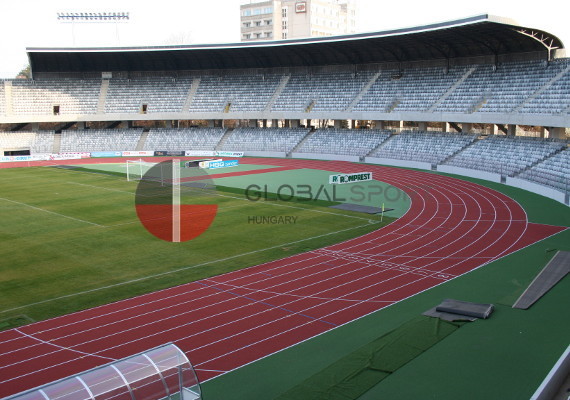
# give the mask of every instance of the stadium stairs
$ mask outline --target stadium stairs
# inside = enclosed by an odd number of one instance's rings
[[[566,150],[566,148],[562,148],[555,151],[555,152],[548,155],[526,167],[514,174],[513,177],[517,177],[519,176],[525,172],[533,168],[537,165],[545,161]]]
[[[434,112],[438,106],[450,96],[465,80],[469,78],[473,72],[478,68],[476,67],[472,67],[464,73],[464,75],[449,88],[429,109],[428,112]]]
[[[448,158],[443,159],[439,164],[445,164],[459,154],[468,148],[476,144],[479,139],[477,139],[468,144],[455,152],[447,157]]]
[[[528,97],[520,104],[515,108],[514,108],[512,112],[520,112],[525,105],[529,103],[541,94],[547,90],[555,83],[561,79],[566,73],[570,72],[570,65],[569,65],[554,77],[548,82]]]
[[[302,145],[317,131],[314,129],[312,129],[299,141],[289,153],[287,153],[286,157],[289,158],[291,158],[292,154],[296,152],[297,152],[298,149],[302,147]]]
[[[230,137],[234,130],[233,128],[228,128],[218,143],[215,147],[215,149],[216,151],[221,150],[222,147],[225,143],[229,137]]]
[[[375,73],[369,81],[361,90],[348,106],[345,111],[350,112],[352,111],[355,106],[356,106],[378,79],[382,73],[382,71],[377,71],[379,72]]]
[[[144,150],[144,145],[145,147],[146,140],[149,134],[150,129],[146,128],[143,131],[143,132],[140,137],[135,149],[136,151],[140,151]]]
[[[282,77],[278,87],[277,88],[265,107],[264,111],[267,112],[271,110],[276,101],[279,97],[284,89],[287,85],[291,76],[292,75],[288,74]]]

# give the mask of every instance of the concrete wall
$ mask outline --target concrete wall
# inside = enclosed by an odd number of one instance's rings
[[[400,167],[430,170],[432,169],[432,164],[424,162],[411,161],[403,160],[399,160],[384,158],[370,157],[366,157],[365,160],[366,163],[387,165]]]
[[[280,152],[260,151],[244,151],[244,156],[261,157],[268,157],[283,158],[287,157],[285,152]]]
[[[525,180],[516,178],[507,177],[506,184],[512,186],[526,190],[555,200],[568,205],[568,200],[565,195],[565,194],[550,187],[545,186]]]
[[[454,166],[444,165],[437,165],[437,171],[453,174],[461,175],[469,177],[476,178],[501,183],[501,175],[499,174],[482,171],[464,168]]]
[[[342,155],[332,154],[328,154],[306,153],[292,153],[292,158],[306,158],[322,160],[348,161],[353,162],[359,162],[359,157],[357,156]]]
[[[570,371],[570,345],[557,362],[543,382],[531,398],[530,400],[549,400],[554,399],[558,391],[563,384]]]

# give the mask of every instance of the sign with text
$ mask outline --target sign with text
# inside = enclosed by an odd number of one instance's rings
[[[358,173],[329,175],[329,184],[343,184],[360,182],[372,180],[372,172],[362,172]]]

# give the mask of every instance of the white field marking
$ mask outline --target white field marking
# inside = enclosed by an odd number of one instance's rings
[[[83,186],[108,191],[123,193],[133,195],[137,194],[134,192],[117,189],[108,188],[95,185],[93,185],[75,182],[69,181],[65,183]]]
[[[219,192],[211,193],[212,194],[221,197],[229,198],[256,203],[260,202],[264,205],[268,205],[280,207],[284,207],[296,209],[300,209],[313,212],[320,213],[328,214],[350,218],[357,219],[365,220],[369,220],[369,218],[355,216],[349,215],[333,212],[313,209],[314,208],[301,207],[284,204],[279,204],[275,202],[269,201],[263,201],[261,200],[257,201],[253,201],[246,198],[233,196],[229,195],[221,194]],[[186,191],[191,191],[190,189]]]
[[[489,263],[485,263],[480,266],[475,268],[470,271],[466,272],[467,273],[479,268]],[[505,204],[510,213],[511,213],[511,208],[506,204]],[[367,315],[371,314],[372,312],[360,317],[356,319],[359,319],[364,317]],[[283,349],[270,354],[275,354],[279,352],[285,350]],[[430,289],[429,287],[428,289],[422,290],[420,293]],[[302,341],[303,342],[310,339],[311,338],[308,338]],[[442,283],[435,285],[438,286],[444,283],[442,281]],[[270,356],[268,355],[265,356],[260,358],[264,358]],[[244,365],[247,365],[253,362],[255,361],[253,361],[246,364]],[[296,344],[286,347],[288,348],[293,346]],[[216,378],[217,377],[215,377],[208,379],[208,380]],[[520,241],[520,236],[519,238],[516,242]],[[317,334],[319,335],[315,335],[315,336],[319,336],[322,334]],[[234,369],[233,370],[240,368],[241,366]],[[503,255],[502,257],[499,257],[496,259],[504,257]],[[530,246],[529,244],[528,246],[524,246],[526,247]],[[409,296],[407,298],[411,297],[413,296]],[[405,299],[402,299],[402,301],[405,300]],[[504,251],[503,253],[500,254],[504,254]],[[352,321],[347,322],[348,323]]]
[[[371,224],[364,224],[361,225],[319,235],[295,241],[284,243],[266,248],[252,251],[224,258],[210,261],[173,270],[157,274],[150,275],[143,277],[93,289],[70,294],[49,299],[3,310],[0,310],[0,313],[5,313],[36,305],[48,303],[54,301],[60,300],[115,287],[127,285],[133,283],[168,275],[179,272],[199,267],[229,260],[266,251],[285,246],[303,242],[318,238],[332,235],[364,227]]]
[[[250,344],[225,354],[200,363],[201,364],[223,357],[228,354],[238,351],[242,349],[247,348],[259,342],[261,342],[271,338],[272,337],[278,336],[285,332],[280,333],[272,336],[268,338],[263,339],[255,343]],[[354,305],[345,308],[326,315],[321,318],[326,318],[327,316],[332,315],[349,308],[354,307]],[[493,243],[488,245],[484,250],[485,250],[492,245],[497,242],[501,238],[497,238]],[[417,280],[416,280],[405,285],[403,286],[406,286],[417,281],[420,281],[426,278],[422,278]],[[524,230],[523,232],[516,241],[517,242],[518,242],[524,233]],[[315,321],[312,321],[301,325],[300,326],[306,325],[310,323],[313,323]],[[381,295],[393,291],[394,289],[390,290],[390,291],[380,294]],[[289,331],[298,328],[299,326],[289,329]],[[508,209],[510,214],[512,214],[512,212],[508,206],[507,209]],[[226,340],[226,338],[225,338],[218,340],[221,341]],[[477,206],[481,207],[479,203],[477,201]],[[490,202],[489,202],[493,208],[494,208],[494,205]],[[507,229],[503,235],[508,231],[508,227]],[[372,298],[376,297],[380,295],[378,295],[373,297]],[[525,230],[526,232],[526,227]]]
[[[83,355],[84,356],[92,356],[112,361],[117,361],[116,359],[98,355],[90,353],[84,352],[66,347],[54,344],[31,335],[27,334],[23,332],[17,328],[14,328],[15,331],[24,336],[39,342],[42,344],[45,344],[51,346],[56,347],[62,350],[66,350]]]
[[[0,197],[0,200],[4,200],[5,201],[23,206],[39,211],[47,213],[68,219],[98,227],[104,227],[106,226],[102,225],[92,222],[73,217],[69,216],[59,213],[34,206],[21,202]]]
[[[405,275],[406,274],[410,272],[404,272],[404,273],[392,278],[388,279],[389,280],[394,279],[399,276]],[[370,284],[370,287],[384,282],[388,280],[383,280],[385,281],[377,282],[371,286]],[[280,282],[277,284],[273,286],[279,286],[285,283],[281,282]],[[328,288],[322,291],[320,292],[324,292],[332,289],[334,288]],[[367,286],[366,288],[360,289],[357,291],[356,292],[369,288]],[[352,293],[346,294],[342,297],[355,293],[353,291]],[[296,300],[288,303],[285,304],[289,304],[298,301]],[[397,287],[396,289],[389,290],[388,292],[398,289]],[[402,285],[402,287],[407,286],[407,283],[406,285]],[[226,311],[221,313],[222,314],[228,311],[227,309]],[[293,290],[297,290],[300,288],[296,288]],[[362,278],[360,278],[356,280],[364,279]],[[248,316],[244,318],[243,319],[250,317]],[[364,301],[360,301],[361,304]],[[329,301],[324,304],[331,302]],[[309,286],[313,285],[311,284],[312,285],[307,285]],[[364,266],[367,267],[369,266]],[[371,274],[374,275],[376,274]],[[297,278],[300,279],[302,278]],[[214,329],[216,328],[211,328]],[[108,335],[111,336],[113,335]],[[379,271],[378,273],[380,273]],[[363,277],[365,278],[367,277]],[[375,297],[377,297],[376,295]],[[332,299],[331,301],[333,301]],[[350,308],[349,306],[348,308]],[[187,323],[186,325],[188,325]]]
[[[287,332],[292,331],[306,325],[314,323],[316,321],[310,321],[291,328],[285,331],[282,331],[269,337],[267,337],[258,341],[241,347],[221,355],[199,363],[195,365],[201,365],[226,356],[228,355],[247,348],[270,339],[281,335]],[[353,307],[359,304],[355,304],[333,312],[325,315],[320,318],[321,319],[327,318],[329,316]],[[266,324],[264,324],[250,329],[231,336],[221,339],[213,343],[214,344],[228,339],[234,336],[250,331]],[[506,229],[502,236],[498,238],[484,249],[481,252],[485,250],[500,240],[503,235],[507,232],[508,228]],[[383,295],[397,289],[393,289],[391,290],[372,297],[371,299]],[[417,280],[410,282],[404,286],[426,279],[422,278]],[[515,243],[518,242],[526,230],[526,226],[525,229],[517,239]],[[507,208],[512,215],[512,212],[508,206]],[[489,202],[493,207],[494,209],[494,205],[490,202]],[[480,205],[478,202],[477,204],[480,209]],[[300,312],[304,312],[307,310],[305,309]],[[287,316],[280,319],[290,317]],[[201,346],[206,348],[207,346]],[[196,351],[196,348],[192,349]],[[513,246],[511,245],[509,248]]]
[[[229,310],[225,310],[215,314],[180,325],[156,333],[141,337],[128,341],[123,341],[117,346],[107,347],[97,352],[91,354],[95,355],[98,353],[116,348],[167,332],[187,326],[233,311],[243,308],[246,308],[258,303],[260,303],[255,301]],[[177,340],[184,340],[197,335],[223,327],[227,325],[272,311],[275,308],[280,308],[300,301],[300,299],[296,299],[272,308],[267,309],[253,314],[249,314],[241,318],[224,323],[179,339]],[[219,340],[215,342],[206,344],[193,350],[199,349],[241,334],[289,317],[292,315],[299,315],[305,311],[334,301],[338,301],[340,298],[332,298],[327,301],[285,316],[278,319],[272,320],[263,324]],[[70,347],[82,346],[89,343],[94,342],[149,325],[162,322],[168,319],[188,313],[186,312],[181,314],[153,321],[152,322],[127,329],[120,332],[115,332],[106,336],[78,343]],[[360,280],[369,278],[372,276],[380,274],[385,271],[380,271],[361,277],[354,281],[348,281],[336,286],[326,288],[316,293],[317,294],[325,292],[345,285],[349,285]],[[291,291],[295,291],[310,286],[321,283],[326,280],[335,279],[341,276],[356,272],[358,270],[352,270],[340,275],[334,275],[324,280],[313,282],[305,286],[292,289]],[[45,353],[1,367],[0,369],[9,367],[29,361],[44,356],[56,353],[62,350],[56,350],[56,351]],[[396,278],[406,274],[406,273],[380,281],[368,286],[345,294],[342,297],[350,295]],[[266,302],[274,297],[283,295],[287,295],[288,291],[260,301],[261,302]],[[385,294],[408,285],[405,284],[384,293]],[[51,339],[56,340],[77,334],[77,332],[72,335]],[[237,296],[228,300],[235,300],[244,296]],[[368,301],[364,300],[355,300],[360,304]],[[323,322],[322,318],[315,318],[314,322],[318,321]],[[278,282],[275,286],[280,286],[284,282]],[[204,285],[207,287],[220,290],[212,286]],[[299,277],[293,280],[303,279],[306,277]],[[204,309],[213,305],[208,304]],[[335,268],[340,268],[344,265],[340,265]],[[219,293],[226,292],[222,289]],[[386,301],[389,304],[394,301]],[[353,306],[344,308],[351,308]],[[8,382],[6,381],[0,383]]]
[[[361,316],[333,327],[331,329],[306,338],[300,341],[273,352],[234,368],[227,372],[210,378],[203,381],[204,382],[210,381],[249,365],[294,347],[300,344],[318,337],[333,330],[367,317],[374,313],[380,311],[378,310],[373,310]],[[449,281],[445,281],[425,289],[387,305],[381,309],[383,310],[405,301],[415,296],[442,285]],[[476,267],[469,271],[450,279],[451,280],[455,279],[463,275],[466,275],[475,271],[489,264],[490,263],[484,263],[477,267]],[[528,245],[520,249],[519,251],[525,249],[559,234],[560,232],[551,235],[534,243]],[[497,261],[502,258],[503,258],[509,255],[504,255],[493,261]],[[194,368],[198,370],[200,368]]]
[[[207,372],[214,372],[227,373],[228,371],[215,370],[207,369],[199,369],[195,368],[195,370],[197,370]]]
[[[459,186],[463,186],[466,190],[460,190],[461,193],[465,194],[473,199],[478,206],[480,210],[480,215],[482,212],[481,207],[481,203],[472,196],[465,191],[469,190],[481,196],[480,190],[474,190],[478,188],[473,183],[460,181]],[[485,188],[486,194],[496,198],[498,200],[503,203],[505,207],[508,211],[511,216],[513,214],[510,206],[505,202],[504,197],[508,200],[509,198],[505,196],[500,193],[494,192],[487,188]],[[522,236],[526,231],[527,228],[526,225],[524,230],[519,237],[514,243],[501,253],[496,256],[486,257],[489,258],[495,258],[507,251],[519,241]],[[493,203],[489,201],[489,199],[483,196],[483,200],[488,202],[492,206],[494,210],[494,215],[498,214],[497,210]],[[512,223],[513,219],[505,220],[509,222],[509,226],[505,230],[501,236],[501,237],[505,235],[509,230]],[[489,230],[496,224],[494,223],[500,220],[490,220],[494,222],[487,230],[485,233],[489,232]],[[454,267],[457,263],[441,271],[442,272],[446,270],[446,269]],[[485,235],[481,235],[477,241],[482,239]],[[439,185],[444,186],[451,186],[448,184]],[[435,264],[433,262],[427,265]],[[440,177],[439,181],[443,180]],[[375,248],[380,247],[379,245]],[[475,253],[480,254],[481,252]],[[471,228],[474,229],[475,226]],[[458,253],[455,252],[451,254]],[[504,198],[500,198],[503,196]],[[520,207],[520,205],[516,204]],[[466,234],[470,231],[470,229]]]
[[[154,313],[163,313],[165,310],[205,299],[209,297],[213,297],[227,291],[210,285],[201,285],[200,290],[208,288],[213,289],[216,293],[211,294],[166,307],[108,323],[88,329],[75,331],[71,334],[52,338],[50,341],[54,341],[85,334],[87,332],[126,321],[146,315]],[[80,342],[70,347],[83,345],[143,327],[163,322],[170,319],[176,318],[189,313],[202,310],[222,304],[222,303],[231,302],[244,297],[246,295],[233,297],[213,303],[209,303],[205,306],[187,311],[177,314],[170,313],[168,317],[155,320],[101,337],[87,341]],[[375,268],[375,266],[369,265],[365,265],[361,267],[339,274],[335,274],[327,278],[314,281],[306,285],[294,288],[285,292],[275,292],[274,295],[264,299],[261,301],[266,302],[276,297],[283,296],[295,297],[298,299],[287,302],[284,305],[295,303],[301,299],[314,298],[319,298],[312,296],[303,296],[290,294],[293,292],[334,279],[355,273],[367,268]],[[329,269],[305,275],[299,276],[291,280],[277,283],[264,289],[246,289],[248,292],[247,296],[257,293],[272,293],[265,290],[266,289],[279,286],[303,279],[336,269],[344,268],[346,266],[342,264]],[[209,319],[216,316],[226,314],[226,313],[251,306],[258,302],[253,302],[219,312],[200,319],[194,320],[192,322],[161,331],[160,334],[186,326]],[[339,288],[346,285],[381,274],[389,268],[383,270],[374,272],[351,281],[347,281],[341,284],[323,289],[316,294]],[[47,355],[56,353],[59,351],[54,351],[49,353],[45,353],[1,367],[0,369],[8,367],[38,358]],[[328,300],[324,305],[332,301],[361,302],[361,300],[354,300],[328,297],[321,299]],[[0,356],[6,355],[37,346],[37,344],[18,348],[9,352],[0,353]],[[324,263],[329,260],[325,260],[318,264],[312,264],[294,271],[298,272],[303,269],[308,269]],[[386,282],[390,280],[411,272],[405,272],[397,276],[376,282],[374,285]],[[65,326],[61,326],[47,330],[34,332],[34,335],[57,329]],[[251,314],[240,319],[246,319],[254,315],[261,314],[270,310],[269,309],[255,314]],[[391,301],[382,301],[378,300],[371,302],[380,303],[391,303]],[[20,339],[16,338],[3,342],[4,343]],[[216,281],[211,283],[220,285]],[[347,295],[353,294],[355,292],[349,292]]]
[[[140,223],[140,221],[139,220],[135,220],[133,221],[122,223],[109,225],[103,226],[106,228],[120,227],[121,226],[130,225]],[[217,214],[218,214],[227,210],[233,208],[243,207],[243,205],[226,206],[222,207],[221,208],[218,204],[218,210]],[[374,221],[369,224],[375,223],[378,223],[378,221]]]
[[[52,338],[51,340],[57,340],[70,337],[78,334],[82,334],[89,331],[108,326],[142,316],[151,314],[155,312],[159,313],[172,308],[197,301],[203,300],[209,297],[214,297],[220,294],[219,290],[202,297],[195,298],[173,305],[138,314],[134,316],[104,324],[100,324],[93,328],[87,329],[80,331],[76,331],[72,334]],[[173,296],[169,296],[148,302],[143,303],[139,303],[134,306],[110,312],[111,313],[102,314],[82,320],[76,320],[70,324],[61,325],[51,328],[34,332],[35,336],[36,335],[78,324],[84,322],[134,309],[176,297],[185,295],[189,292],[183,292]],[[210,306],[217,305],[230,301],[235,300],[235,298],[231,298],[214,303],[210,303],[206,306],[197,309],[193,309],[193,311],[204,309]],[[30,345],[0,354],[1,355],[11,354],[18,351],[36,346],[37,345]],[[193,293],[207,289],[207,286],[200,286],[200,288],[192,290]],[[21,339],[19,338],[14,338],[0,342],[3,344]],[[304,269],[313,268],[313,264],[295,271],[300,271]],[[292,265],[306,261],[305,259],[288,265]],[[305,287],[301,287],[290,290],[292,291],[300,289]],[[160,320],[162,321],[170,318],[170,317]],[[342,265],[335,267],[339,269]],[[295,280],[302,279],[297,277]],[[162,289],[165,291],[170,289]],[[177,315],[183,315],[183,313]],[[310,286],[311,284],[305,286]]]
[[[140,307],[144,307],[148,305],[180,296],[186,295],[188,292],[183,292],[171,296],[163,297],[147,302],[138,303],[133,306],[88,318],[81,320],[77,319],[68,324],[60,325],[56,327],[34,332],[34,334],[37,334],[55,330],[87,321],[107,316]],[[279,269],[287,267],[288,268],[296,264],[303,263],[303,264],[308,260],[319,258],[323,256],[317,255],[318,256],[306,258],[283,265],[271,268],[266,271],[275,271]],[[155,297],[160,293],[169,291],[174,288],[167,288],[158,291],[145,294],[138,296],[139,299],[149,296]],[[310,265],[305,267],[299,268],[293,271],[289,271],[284,274],[274,276],[281,276],[313,267]],[[58,317],[38,322],[39,324],[59,318],[64,318],[69,316],[69,315],[82,313],[79,311],[62,317]],[[109,304],[98,306],[91,309],[92,310],[108,306]],[[276,260],[254,266],[254,267],[275,262],[280,260]],[[5,341],[0,341],[0,343],[5,343],[18,339],[10,339]],[[193,284],[189,283],[175,287],[179,287]],[[206,296],[204,297],[192,300],[192,301],[205,298],[210,296]],[[241,278],[230,280],[231,281],[239,280]],[[205,288],[202,287],[197,290],[201,290]],[[288,257],[281,259],[282,260],[287,259]],[[193,294],[197,291],[195,288]],[[128,301],[128,299],[122,301]]]

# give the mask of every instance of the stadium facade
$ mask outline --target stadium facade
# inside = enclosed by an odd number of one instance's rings
[[[321,38],[235,44],[123,48],[27,48],[33,81],[4,81],[0,118],[0,123],[13,124],[48,122],[128,121],[143,120],[287,120],[287,126],[296,126],[298,120],[350,120],[434,122],[467,124],[484,123],[502,126],[528,125],[561,128],[570,126],[568,97],[563,95],[570,77],[569,60],[562,58],[565,46],[557,37],[547,32],[520,26],[510,21],[486,15],[456,21],[382,32]],[[134,112],[114,106],[120,99],[120,93],[139,103]],[[159,96],[148,81],[154,79],[170,81],[170,89]],[[42,84],[52,96],[49,103],[35,94]],[[562,129],[553,129],[553,136],[562,137]],[[292,96],[299,104],[291,106]],[[217,78],[220,84],[208,84]]]

